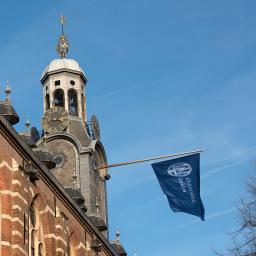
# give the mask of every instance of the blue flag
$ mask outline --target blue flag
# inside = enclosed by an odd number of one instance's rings
[[[202,201],[200,197],[200,153],[195,154],[170,160],[160,162],[152,164],[152,166],[157,177],[161,187],[164,193],[167,197],[169,204],[171,208],[174,212],[183,212],[201,217],[202,220],[204,220],[204,207]]]

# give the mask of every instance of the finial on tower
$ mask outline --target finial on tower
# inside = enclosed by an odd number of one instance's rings
[[[115,234],[116,236],[116,241],[119,242],[120,242],[120,231],[118,230],[117,229]]]
[[[6,102],[10,103],[10,98],[11,90],[10,86],[9,81],[6,81],[6,86],[5,90],[6,98]]]
[[[26,130],[29,131],[30,130],[30,126],[31,124],[27,115],[25,126],[26,126]]]
[[[62,32],[60,37],[59,38],[57,45],[57,51],[60,55],[61,58],[65,58],[67,53],[68,53],[69,48],[69,44],[67,39],[66,38],[64,34],[64,25],[66,22],[66,20],[62,13],[61,15],[60,22],[62,28]]]
[[[6,81],[6,86],[5,91],[7,98],[10,96],[11,92],[10,85],[9,81]]]

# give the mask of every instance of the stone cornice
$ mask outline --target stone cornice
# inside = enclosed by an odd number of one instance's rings
[[[50,71],[45,74],[41,79],[40,81],[43,85],[44,81],[46,81],[49,76],[53,74],[66,73],[64,72],[68,73],[72,73],[75,74],[80,75],[85,84],[87,83],[87,80],[83,73],[78,71],[72,70],[65,68],[63,68],[58,70],[52,71]]]

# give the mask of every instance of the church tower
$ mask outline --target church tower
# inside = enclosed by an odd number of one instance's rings
[[[58,41],[57,48],[60,58],[52,60],[43,73],[41,79],[42,88],[43,92],[44,112],[42,119],[42,124],[44,135],[36,144],[41,150],[49,152],[51,154],[56,165],[51,171],[66,190],[74,194],[74,191],[79,191],[84,199],[87,210],[86,214],[92,218],[92,221],[96,221],[99,229],[104,232],[107,228],[107,213],[106,180],[110,179],[106,169],[97,170],[97,167],[107,166],[107,160],[103,145],[100,141],[100,129],[96,116],[93,115],[89,122],[87,118],[86,101],[85,91],[87,84],[87,80],[84,71],[75,60],[66,58],[69,48],[69,44],[64,34],[64,17],[61,17],[62,33]]]

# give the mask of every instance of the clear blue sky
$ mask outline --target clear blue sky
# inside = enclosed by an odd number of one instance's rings
[[[245,191],[244,185],[245,179],[255,170],[256,138],[255,134],[256,120],[255,110],[256,80],[256,2],[252,0],[155,0],[75,0],[15,1],[11,0],[1,3],[0,14],[0,97],[4,98],[5,81],[10,80],[12,91],[12,100],[21,118],[21,123],[15,127],[20,131],[23,130],[27,113],[33,125],[39,127],[43,107],[41,87],[39,80],[44,68],[52,59],[56,58],[55,45],[60,32],[59,17],[62,10],[67,17],[67,33],[71,45],[68,57],[76,59],[86,72],[88,80],[87,95],[87,107],[89,116],[95,113],[100,121],[102,137],[110,163],[201,148],[205,149],[201,159],[201,194],[206,210],[206,221],[202,222],[196,217],[180,213],[172,213],[149,164],[144,164],[112,169],[108,189],[110,237],[114,238],[115,229],[119,229],[121,233],[121,240],[129,255],[133,255],[135,249],[139,256],[205,256],[212,255],[212,248],[221,249],[228,245],[227,233],[236,228],[234,207]]]

